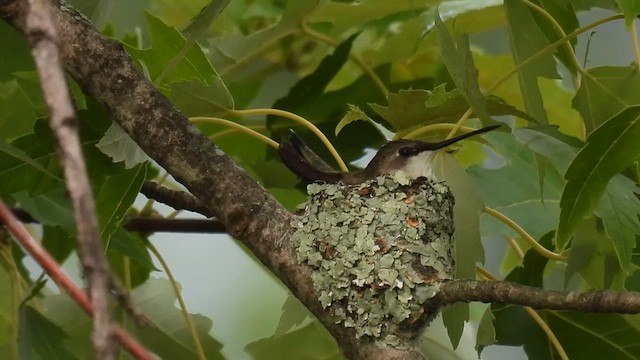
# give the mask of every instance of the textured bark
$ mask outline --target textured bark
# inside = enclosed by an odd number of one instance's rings
[[[585,292],[545,290],[533,287],[501,281],[451,280],[442,284],[439,292],[431,301],[428,306],[438,306],[460,302],[466,302],[477,301],[487,303],[512,304],[527,306],[536,309],[559,310],[570,310],[584,312],[631,314],[640,313],[640,293],[634,292],[593,291]]]

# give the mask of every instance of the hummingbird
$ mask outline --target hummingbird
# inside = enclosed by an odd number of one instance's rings
[[[445,148],[461,140],[496,129],[502,125],[493,125],[482,128],[439,142],[434,143],[417,140],[402,139],[391,141],[384,145],[380,149],[368,164],[365,169],[358,171],[342,172],[334,170],[306,145],[302,139],[292,130],[289,135],[282,140],[278,149],[279,156],[285,165],[295,174],[307,183],[319,182],[328,183],[336,183],[340,182],[347,185],[355,185],[383,175],[390,175],[400,170],[404,172],[411,181],[420,177],[435,178],[432,169],[432,162],[438,150]]]

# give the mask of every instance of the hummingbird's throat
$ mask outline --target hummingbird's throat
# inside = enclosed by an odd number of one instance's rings
[[[401,170],[406,174],[409,179],[414,180],[420,177],[425,177],[432,180],[437,180],[433,172],[433,164],[437,151],[425,151],[408,159],[405,165]]]

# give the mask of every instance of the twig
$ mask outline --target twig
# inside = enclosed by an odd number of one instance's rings
[[[451,280],[442,283],[439,293],[429,302],[428,306],[441,306],[458,302],[470,302],[477,301],[485,303],[510,304],[523,305],[536,309],[559,310],[568,310],[585,312],[629,314],[640,314],[640,293],[634,292],[624,292],[602,291],[581,292],[546,290],[504,281]]]
[[[11,233],[20,243],[37,263],[42,267],[55,283],[63,290],[86,312],[91,315],[93,314],[93,307],[87,295],[78,287],[73,282],[62,270],[56,262],[39,243],[32,238],[26,229],[16,218],[2,200],[0,200],[0,218]],[[123,329],[117,325],[114,325],[114,335],[117,340],[134,358],[144,360],[150,360],[154,359],[150,352],[133,338]]]
[[[154,182],[144,182],[140,192],[148,198],[153,199],[159,202],[170,206],[177,210],[186,210],[196,212],[208,217],[212,217],[212,215],[204,203],[192,195],[182,191],[173,190]]]
[[[226,233],[224,225],[217,220],[209,219],[175,219],[159,218],[137,217],[129,217],[124,222],[123,228],[129,231],[135,232],[148,233],[166,232],[173,233]],[[39,222],[23,209],[11,208],[12,213],[23,223],[36,223]]]
[[[88,282],[93,308],[93,344],[97,359],[115,359],[117,348],[113,339],[112,322],[109,305],[111,279],[108,265],[103,253],[94,202],[86,171],[86,167],[82,155],[77,129],[77,122],[70,94],[62,67],[59,50],[60,39],[49,0],[29,0],[24,5],[25,32],[32,49],[32,53],[50,115],[50,124],[57,143],[57,150],[65,175],[67,189],[73,204],[79,243],[79,254]]]

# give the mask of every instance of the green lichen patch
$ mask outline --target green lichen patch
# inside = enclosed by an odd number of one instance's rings
[[[421,327],[435,316],[437,309],[425,312],[423,304],[437,293],[438,280],[451,278],[454,272],[453,255],[453,195],[445,184],[431,181],[425,178],[410,181],[400,172],[390,176],[384,176],[356,185],[330,184],[312,184],[307,187],[309,198],[304,207],[304,214],[294,221],[295,232],[292,238],[297,250],[298,261],[312,267],[312,279],[323,307],[329,308],[336,322],[355,329],[357,336],[372,336],[383,346],[402,346],[407,330]]]

